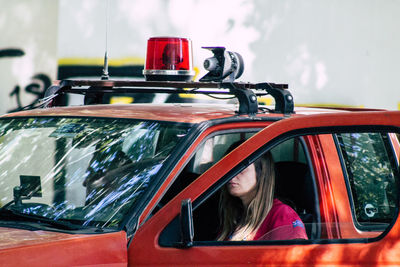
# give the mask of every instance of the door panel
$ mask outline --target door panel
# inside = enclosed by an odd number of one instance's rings
[[[161,247],[159,243],[160,235],[165,236],[166,231],[172,241],[175,234],[179,236],[179,223],[176,223],[180,210],[180,204],[183,199],[192,199],[194,210],[210,195],[244,168],[264,151],[269,149],[278,143],[300,135],[327,134],[341,132],[361,132],[384,131],[394,133],[399,133],[400,119],[400,112],[359,112],[351,113],[313,115],[286,119],[269,126],[230,153],[191,184],[144,224],[136,233],[128,250],[128,256],[132,265],[157,264],[178,265],[223,265],[246,264],[275,264],[279,265],[290,264],[300,265],[331,264],[348,264],[355,265],[378,264],[400,264],[400,257],[398,253],[400,246],[399,238],[400,230],[400,223],[396,221],[389,225],[386,232],[378,238],[369,240],[361,239],[352,239],[267,241],[235,242],[229,241],[219,242],[215,241],[201,242],[194,242],[194,246],[189,248],[178,248],[177,246]],[[332,171],[331,163],[325,161],[332,160],[329,155],[324,158],[313,159],[314,163],[320,161],[316,171],[321,171],[321,165],[326,163],[328,176],[334,174],[341,176],[337,169]],[[324,192],[320,190],[320,198],[332,205],[321,208],[321,212],[329,213],[330,208],[335,209],[335,205],[348,205],[345,201],[339,204],[333,196],[329,196],[329,200],[325,199]],[[318,184],[319,188],[323,186],[332,186],[329,179],[324,185]],[[339,188],[332,188],[338,192],[345,189]],[[317,157],[317,153],[311,153],[311,157]],[[331,227],[330,221],[326,221],[327,227]],[[343,184],[334,185],[340,188]],[[326,149],[322,144],[321,149]],[[324,214],[320,215],[325,218]]]

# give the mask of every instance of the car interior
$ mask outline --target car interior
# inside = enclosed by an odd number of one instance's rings
[[[276,182],[275,187],[275,197],[291,207],[296,211],[303,222],[309,239],[318,239],[320,236],[320,221],[318,197],[313,175],[312,169],[307,158],[305,141],[301,138],[295,138],[286,141],[278,145],[271,149],[271,153],[275,164]],[[160,202],[161,206],[165,204],[225,155],[232,144],[238,141],[247,139],[255,133],[228,133],[216,135],[206,140],[199,148],[168,190]],[[220,221],[218,209],[219,205],[220,189],[217,192],[211,195],[193,210],[194,236],[194,241],[215,241],[220,231]]]

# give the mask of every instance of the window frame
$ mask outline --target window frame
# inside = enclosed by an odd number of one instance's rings
[[[240,172],[264,153],[279,144],[292,138],[325,134],[348,133],[371,132],[386,133],[400,133],[400,127],[391,125],[373,125],[373,130],[370,129],[370,125],[356,125],[335,126],[322,126],[307,128],[300,128],[281,133],[260,146],[259,148],[253,151],[246,157],[242,159],[233,167],[216,181],[205,191],[193,201],[193,208],[197,207],[209,196],[225,184],[229,180]],[[398,220],[400,207],[400,199],[397,204],[396,215],[391,222],[380,235],[373,237],[331,239],[299,240],[282,240],[260,241],[193,241],[193,247],[218,247],[222,246],[229,247],[243,246],[278,245],[323,244],[339,244],[362,243],[371,243],[380,241],[390,232]],[[179,242],[180,235],[179,214],[163,227],[156,241],[160,247],[167,248],[180,248],[176,242]],[[400,182],[397,187],[400,193]],[[184,190],[183,195],[187,194],[187,190]],[[400,177],[398,170],[397,176]]]
[[[299,139],[300,143],[303,148],[305,158],[307,166],[309,169],[315,198],[315,202],[317,214],[317,225],[319,222],[317,233],[319,238],[321,234],[321,226],[320,228],[321,218],[320,209],[318,200],[319,196],[319,191],[317,187],[314,166],[311,158],[310,151],[304,139],[305,135],[298,135],[283,139],[270,146],[266,145],[262,146],[259,150],[255,151],[249,158],[244,159],[214,184],[207,189],[204,193],[194,200],[192,204],[193,212],[211,197],[235,176],[246,168],[260,157],[277,146],[291,139]],[[318,237],[317,239],[299,240],[271,240],[249,241],[219,241],[213,240],[205,241],[193,240],[193,247],[216,246],[240,246],[244,245],[248,246],[253,245],[264,245],[269,244],[273,245],[278,244],[282,245],[303,244],[314,243],[310,241],[320,240]],[[179,226],[180,222],[178,214],[162,231],[158,240],[158,244],[162,247],[175,247],[177,241],[180,237]],[[204,142],[209,138],[206,138],[202,141]],[[213,137],[211,134],[209,137]],[[191,157],[195,154],[195,151]]]
[[[335,145],[340,162],[349,201],[350,205],[351,215],[353,223],[357,230],[367,232],[371,232],[375,231],[384,232],[387,228],[391,228],[390,225],[391,224],[383,223],[372,225],[363,225],[358,221],[356,216],[355,209],[354,198],[350,182],[350,178],[348,172],[345,161],[345,156],[340,146],[338,134],[342,133],[336,133],[332,134]],[[380,131],[370,131],[372,132],[365,131],[364,133],[378,133],[386,135],[388,141],[383,140],[383,143],[389,158],[390,164],[392,168],[395,177],[397,176],[399,179],[399,166],[396,155],[394,147],[391,141],[390,132],[385,133]],[[398,214],[400,201],[400,196],[397,201],[397,210],[395,218],[392,221],[396,219]],[[398,179],[398,188],[400,184],[400,182]]]

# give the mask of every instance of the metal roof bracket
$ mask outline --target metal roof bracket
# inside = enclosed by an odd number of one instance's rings
[[[242,88],[232,83],[221,83],[221,87],[229,89],[230,92],[236,96],[239,102],[239,112],[238,110],[239,115],[247,114],[252,115],[256,114],[258,110],[258,106],[257,97],[253,91],[245,88]]]
[[[47,89],[44,97],[50,102],[45,106],[49,107],[52,106],[66,105],[64,98],[60,96],[67,93],[81,94],[85,95],[85,104],[93,104],[102,103],[102,97],[104,94],[123,93],[181,93],[204,94],[208,95],[217,94],[233,94],[239,100],[239,107],[238,114],[241,115],[247,114],[252,116],[258,112],[258,105],[257,96],[270,95],[275,99],[275,110],[271,112],[289,114],[294,113],[294,102],[291,93],[287,90],[288,84],[260,83],[255,84],[249,83],[245,83],[225,82],[221,83],[187,82],[160,82],[117,80],[63,80]],[[218,89],[216,90],[197,90],[201,88],[204,89]],[[191,90],[185,90],[185,88],[194,88]],[[224,91],[219,89],[229,89]]]
[[[256,90],[264,90],[269,94],[275,99],[275,112],[278,113],[289,114],[294,113],[294,103],[292,94],[287,90],[273,87],[271,84],[267,83],[258,83],[255,87]]]

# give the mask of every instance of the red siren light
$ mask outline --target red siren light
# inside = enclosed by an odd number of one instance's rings
[[[191,40],[186,38],[168,37],[153,37],[148,40],[147,48],[146,63],[143,73],[147,81],[188,81],[193,79],[195,73],[193,69],[192,48]]]

